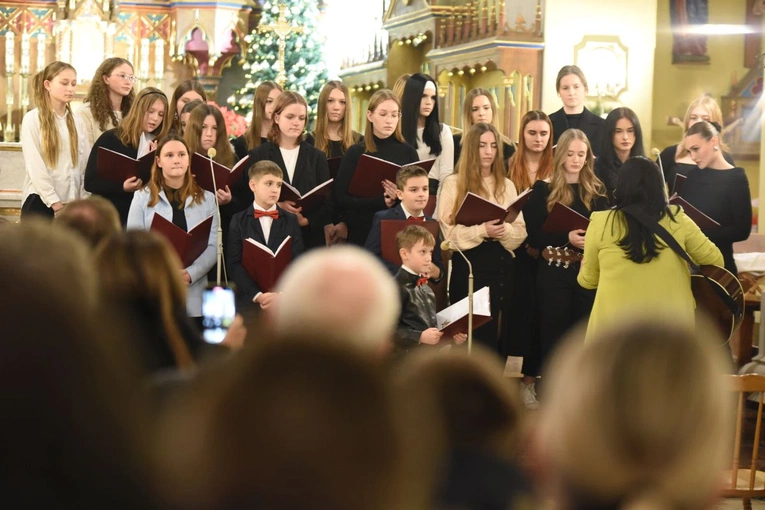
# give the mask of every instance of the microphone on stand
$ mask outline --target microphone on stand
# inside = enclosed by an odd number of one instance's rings
[[[469,260],[459,248],[449,240],[444,240],[441,244],[441,251],[457,251],[467,263],[469,269],[468,284],[468,330],[467,334],[468,354],[471,354],[472,350],[473,328],[473,316],[474,294],[474,281],[473,268],[471,263]]]
[[[669,184],[666,180],[666,176],[663,168],[663,164],[661,160],[661,152],[656,148],[651,149],[651,154],[656,157],[658,161],[658,165],[663,179],[665,183],[665,198],[668,202],[669,198],[668,188]]]
[[[210,168],[213,184],[216,191],[214,193],[218,223],[217,236],[217,258],[216,263],[217,267],[216,274],[217,274],[216,281],[219,287],[221,284],[221,271],[223,256],[222,225],[220,210],[220,206],[217,195],[217,186],[213,164],[213,160],[217,154],[216,148],[212,147],[207,150],[207,155],[210,160]]]

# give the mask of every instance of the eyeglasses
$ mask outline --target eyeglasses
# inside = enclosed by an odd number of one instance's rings
[[[116,75],[111,75],[117,77],[123,80],[128,81],[131,83],[135,83],[137,80],[135,76],[134,75],[118,74]]]

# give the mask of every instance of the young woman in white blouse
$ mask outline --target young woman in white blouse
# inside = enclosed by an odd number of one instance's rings
[[[128,60],[117,57],[105,59],[96,70],[82,108],[77,111],[77,115],[82,118],[88,137],[87,141],[91,146],[105,130],[115,129],[129,112],[135,97],[134,85],[136,81],[133,67]]]
[[[22,190],[22,218],[34,214],[53,217],[69,202],[87,196],[83,184],[83,175],[89,147],[83,122],[72,114],[70,103],[74,97],[77,77],[75,68],[66,63],[57,61],[50,64],[33,78],[33,94],[37,107],[26,114],[22,120],[21,141],[26,173]]]
[[[437,87],[433,78],[424,74],[418,73],[413,75],[406,81],[402,99],[402,115],[401,122],[402,134],[407,143],[416,149],[420,160],[437,158],[429,174],[431,181],[431,188],[435,188],[454,172],[454,143],[452,133],[448,126],[439,122],[438,96]],[[431,194],[435,193],[437,189],[430,189]]]
[[[307,105],[305,99],[298,93],[286,91],[280,94],[275,102],[272,117],[273,121],[268,136],[268,141],[261,144],[249,153],[252,165],[261,160],[269,160],[277,164],[284,174],[284,182],[291,185],[303,194],[330,179],[327,159],[324,153],[304,140],[304,132],[307,120]],[[302,228],[304,242],[307,249],[325,245],[328,239],[333,237],[334,227],[332,223],[332,205],[328,199],[323,206],[311,211],[304,211],[289,200],[279,202],[279,207],[298,216],[299,223]],[[242,179],[248,179],[245,172]]]

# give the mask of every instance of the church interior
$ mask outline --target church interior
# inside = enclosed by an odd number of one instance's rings
[[[12,452],[2,464],[9,502],[29,498],[20,508],[233,508],[401,509],[652,508],[765,509],[765,460],[761,459],[765,377],[765,235],[759,198],[765,191],[763,72],[765,65],[765,0],[225,0],[0,0],[0,303],[0,392],[11,396],[0,450]],[[82,109],[101,63],[116,56],[129,62],[136,105],[152,93],[163,102],[167,136],[126,141],[127,127],[113,127],[134,163],[156,149],[147,177],[115,185],[118,193],[131,193],[116,235],[87,247],[55,230],[67,202],[37,198],[52,221],[26,224],[31,169],[22,134],[29,111],[51,109],[35,102],[34,78],[55,62],[68,63],[77,74],[67,113]],[[709,143],[708,154],[748,184],[724,206],[750,216],[736,239],[710,231],[679,207],[682,247],[671,277],[656,276],[674,248],[622,202],[616,191],[651,187],[620,175],[614,188],[599,174],[595,140],[579,155],[580,112],[570,116],[559,83],[572,75],[583,79],[585,111],[616,130],[626,118],[642,147],[617,163],[640,171],[638,158],[659,169],[662,212],[681,190],[665,173],[663,153],[703,174],[702,149],[686,145],[693,136]],[[200,129],[221,114],[228,130],[224,163],[207,147],[212,188],[177,180],[162,165],[167,145],[184,143],[183,129]],[[455,156],[446,176],[418,167],[430,124],[422,113],[406,127],[406,98],[414,79],[424,80],[415,95],[434,93],[439,152],[445,132]],[[529,147],[527,125],[545,119],[548,174],[522,188],[509,179]],[[320,138],[323,84],[338,79],[348,90],[340,139]],[[216,346],[207,337],[207,300],[219,289],[231,290],[231,315]],[[203,90],[216,112],[182,125],[177,91],[184,82]],[[396,167],[395,177],[374,183],[375,196],[351,192],[362,165],[374,160]],[[643,277],[609,283],[622,308],[601,301],[615,251]],[[473,194],[502,213],[498,219],[459,223],[459,202]],[[182,241],[160,242],[130,230],[161,230],[149,216],[166,204],[167,229],[181,228]],[[268,105],[273,101],[282,120],[296,103],[305,111],[294,148],[282,144],[287,132]],[[610,245],[586,226],[622,213],[627,234]],[[491,96],[493,120],[469,120],[465,104],[478,88]],[[712,131],[695,131],[688,118],[700,97],[712,98],[722,117],[699,119]],[[489,330],[500,347],[486,349],[484,322],[474,327],[474,298],[483,286]],[[558,203],[585,222],[554,232],[547,227]],[[378,107],[395,102],[397,125],[384,138],[378,128]],[[708,320],[698,290],[707,280],[724,326]],[[426,323],[403,348],[407,306]],[[276,176],[282,199],[262,202],[259,185]],[[594,177],[556,177],[577,157]],[[319,212],[308,213],[309,195],[331,178]],[[214,176],[234,174],[244,156],[250,159],[237,183],[219,186]],[[195,242],[195,206],[213,217]],[[365,254],[337,251],[324,244],[358,244]],[[200,245],[188,264],[177,242]],[[57,110],[46,129],[70,129]],[[303,185],[309,153],[318,178]],[[406,195],[413,179],[424,182],[419,199]],[[352,240],[355,223],[368,222],[361,243]],[[611,113],[627,108],[632,115],[609,125]],[[523,348],[502,344],[522,330]],[[553,133],[558,110],[569,134]],[[192,154],[187,154],[185,177],[194,182]],[[414,215],[402,205],[431,200]],[[404,220],[386,239],[386,220]],[[263,270],[284,276],[262,285]],[[417,246],[426,248],[426,263],[412,255]],[[259,96],[263,83],[282,94]],[[592,334],[594,316],[609,326]],[[646,307],[628,308],[645,291]],[[287,186],[298,200],[282,205]],[[566,328],[549,326],[565,312]],[[453,209],[442,201],[460,192]],[[710,279],[709,266],[726,272]],[[385,259],[386,241],[396,262]]]

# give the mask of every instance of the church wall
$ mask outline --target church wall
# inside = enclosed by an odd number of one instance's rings
[[[628,48],[628,75],[627,90],[620,95],[619,102],[634,109],[644,125],[651,126],[653,113],[654,51],[656,40],[656,10],[657,0],[579,0],[574,3],[569,0],[546,0],[544,25],[545,43],[543,71],[542,106],[544,111],[550,113],[560,109],[562,105],[555,89],[555,79],[558,71],[562,66],[574,63],[574,48],[586,35],[600,35],[619,36],[621,43]],[[650,144],[650,132],[646,132],[646,144]],[[665,6],[668,0],[663,0]]]

